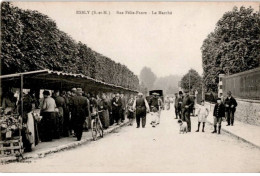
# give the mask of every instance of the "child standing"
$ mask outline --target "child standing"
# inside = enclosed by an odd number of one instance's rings
[[[196,132],[199,132],[201,122],[203,124],[202,128],[202,132],[204,132],[204,130],[206,119],[209,114],[209,111],[207,107],[205,107],[204,100],[202,100],[201,103],[201,105],[198,110],[198,128]]]

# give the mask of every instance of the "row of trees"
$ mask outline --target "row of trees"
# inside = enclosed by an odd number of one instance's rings
[[[115,62],[109,58],[102,55],[94,51],[85,44],[77,42],[64,32],[58,29],[56,23],[47,16],[36,11],[27,10],[23,10],[13,6],[8,2],[3,2],[1,5],[1,35],[2,40],[1,51],[1,70],[2,74],[7,74],[19,72],[30,71],[40,69],[50,69],[60,71],[75,73],[80,73],[105,82],[133,89],[139,89],[139,82],[138,77],[125,66]]]
[[[203,80],[205,84],[209,91],[217,92],[218,76],[219,74],[223,73],[227,75],[233,74],[255,68],[260,66],[260,12],[254,12],[253,8],[248,8],[242,7],[239,9],[235,6],[232,11],[226,12],[221,19],[217,22],[215,30],[209,34],[207,38],[205,39],[201,48],[202,53],[203,67],[204,72],[203,75]]]
[[[157,77],[155,73],[150,69],[152,68],[145,67],[141,70],[140,75],[140,82],[141,80],[140,90],[145,94],[147,94],[149,90],[156,89],[163,90],[164,92],[164,94],[173,94],[177,92],[178,92],[178,83],[181,78],[181,77],[175,75],[171,75],[164,77]]]

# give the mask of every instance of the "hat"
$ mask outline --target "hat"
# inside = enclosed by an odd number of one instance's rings
[[[179,91],[179,94],[183,94],[183,92],[181,91]]]
[[[49,96],[50,94],[50,92],[46,90],[44,90],[43,93],[43,95],[45,95]]]
[[[72,88],[71,92],[72,91],[74,93],[78,90],[76,88]]]
[[[179,118],[178,123],[182,123],[182,119],[181,121]]]
[[[217,100],[221,100],[221,98],[217,98]]]
[[[189,90],[184,90],[184,93],[189,93]]]
[[[153,95],[159,95],[159,94],[155,92],[153,93],[151,94]]]
[[[227,94],[230,95],[232,94],[231,91],[228,91]]]
[[[82,88],[78,88],[76,89],[78,93],[83,93]]]
[[[140,92],[139,91],[138,96],[142,96],[144,94]]]

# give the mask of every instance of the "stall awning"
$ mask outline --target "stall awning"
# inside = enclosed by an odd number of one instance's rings
[[[80,87],[84,89],[86,91],[96,91],[94,92],[103,91],[115,91],[130,92],[135,93],[139,91],[135,90],[134,90],[120,86],[108,83],[98,80],[91,78],[91,77],[80,74],[67,73],[58,71],[54,71],[46,69],[44,70],[40,70],[20,73],[5,75],[1,75],[0,77],[2,86],[5,86],[5,84],[9,84],[6,86],[20,87],[20,79],[22,75],[23,79],[23,87],[29,89],[33,88],[48,89],[56,89],[60,88],[63,89],[68,90],[74,87]]]

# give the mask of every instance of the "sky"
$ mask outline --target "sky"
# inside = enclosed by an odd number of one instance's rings
[[[170,75],[184,75],[189,69],[193,68],[201,74],[203,73],[202,65],[201,48],[203,41],[209,33],[213,31],[218,20],[222,17],[225,12],[232,10],[234,6],[239,6],[252,7],[258,11],[259,7],[259,2],[13,2],[13,5],[26,9],[36,10],[47,15],[56,22],[59,29],[69,34],[72,38],[85,44],[94,50],[126,66],[138,76],[143,66],[150,67],[155,74],[159,77]],[[103,11],[110,13],[110,15],[104,14],[92,14],[93,10],[96,12]],[[139,12],[136,14],[126,14],[126,11],[131,12]],[[79,14],[78,11],[84,11],[86,14]],[[163,16],[159,11],[166,12]],[[152,15],[152,11],[158,13]],[[140,14],[145,11],[147,14]],[[87,14],[90,10],[90,14]]]

